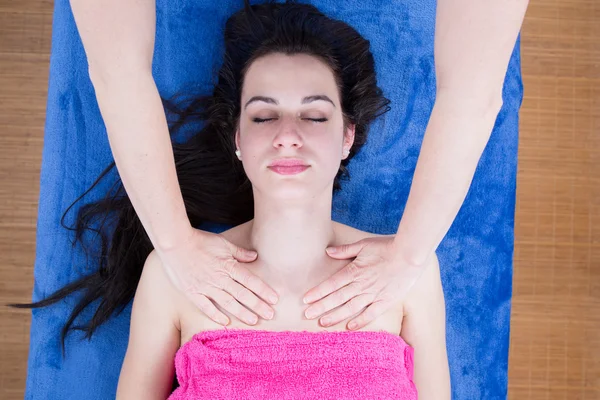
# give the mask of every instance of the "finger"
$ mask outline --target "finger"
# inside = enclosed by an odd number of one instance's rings
[[[319,320],[320,326],[329,326],[334,325],[355,315],[356,315],[367,306],[372,303],[374,296],[365,294],[361,294],[352,298],[345,304]]]
[[[204,314],[215,322],[225,326],[229,324],[229,318],[225,314],[218,310],[212,302],[212,301],[205,296],[201,294],[195,293],[189,293],[188,297]]]
[[[390,304],[382,300],[374,302],[370,305],[359,315],[355,318],[350,321],[349,320],[348,329],[353,330],[361,329],[368,324],[373,321],[382,314],[390,308]]]
[[[256,251],[251,250],[240,247],[232,243],[223,236],[219,234],[219,238],[220,238],[224,241],[229,250],[231,254],[237,261],[242,262],[251,262],[255,260],[258,255]]]
[[[265,319],[273,319],[274,311],[269,305],[260,299],[252,292],[237,282],[229,278],[229,282],[225,285],[224,289],[229,293],[239,302],[243,304],[256,313],[260,315]]]
[[[306,318],[311,319],[316,318],[344,304],[354,297],[360,294],[360,289],[354,284],[350,284],[332,293],[323,299],[313,304],[305,310],[305,314]]]
[[[319,300],[354,281],[358,269],[352,261],[339,271],[317,286],[309,290],[305,295],[303,300],[305,304],[309,304]]]
[[[228,271],[231,278],[250,290],[263,299],[265,299],[272,304],[276,304],[278,300],[278,293],[270,287],[261,279],[240,264],[237,264]]]
[[[219,305],[237,318],[248,325],[253,325],[257,323],[258,319],[256,315],[248,310],[244,307],[231,295],[223,290],[217,289],[212,297]]]
[[[232,244],[233,247],[232,256],[237,260],[240,262],[250,262],[254,261],[257,257],[257,252],[240,247],[233,245]]]
[[[330,257],[338,259],[343,259],[355,257],[361,252],[365,245],[365,241],[361,240],[350,244],[346,244],[337,246],[333,246],[326,248],[326,251]]]

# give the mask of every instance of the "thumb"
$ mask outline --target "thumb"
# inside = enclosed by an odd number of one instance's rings
[[[236,259],[241,262],[251,262],[255,260],[257,256],[258,255],[256,251],[245,249],[245,248],[233,245],[233,247],[232,256]]]
[[[326,250],[329,256],[333,258],[339,259],[343,259],[350,258],[358,256],[357,255],[362,249],[364,247],[362,241],[354,243],[327,247]]]

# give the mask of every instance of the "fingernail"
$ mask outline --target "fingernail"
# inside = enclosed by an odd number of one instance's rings
[[[351,322],[349,325],[349,329],[353,330],[354,329],[357,327],[357,323],[355,322]]]
[[[309,304],[308,298],[304,298],[303,300],[304,304]]]
[[[269,318],[269,320],[273,318],[274,314],[273,311],[270,310],[266,312],[266,316],[268,320]]]
[[[334,248],[328,248],[326,249],[328,253],[333,254],[334,254],[338,251]]]
[[[315,316],[313,312],[313,310],[308,309],[305,313],[305,315],[307,319],[311,319]]]
[[[328,318],[322,318],[321,321],[321,325],[325,326],[329,325],[330,321],[330,319]]]
[[[272,304],[276,304],[278,300],[278,297],[273,295],[271,295],[270,297],[269,295],[269,300]]]

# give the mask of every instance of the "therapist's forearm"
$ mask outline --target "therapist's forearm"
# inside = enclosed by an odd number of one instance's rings
[[[189,230],[190,224],[186,214],[175,170],[173,152],[163,107],[152,73],[156,18],[155,0],[70,0],[71,9],[84,47],[89,68],[89,75],[95,90],[98,103],[107,131],[116,165],[127,193],[152,243],[157,250],[173,247]]]
[[[512,51],[528,5],[528,0],[473,1],[469,0],[437,0],[434,51],[437,91],[435,104],[426,130],[407,203],[394,243],[398,252],[405,260],[421,266],[435,251],[450,227],[463,203],[470,186],[477,165],[490,136],[495,120],[500,109],[503,83]]]
[[[398,254],[405,260],[414,265],[423,265],[435,251],[449,229],[463,203],[473,178],[477,165],[490,136],[500,105],[492,103],[488,106],[476,107],[458,102],[453,94],[438,93],[425,134],[407,202],[394,242]]]
[[[121,179],[132,204],[155,248],[159,250],[168,250],[174,247],[190,229],[191,225],[187,216],[176,173],[173,151],[165,115],[160,97],[151,73],[139,71],[110,79],[93,79],[98,102],[107,130],[112,151]]]

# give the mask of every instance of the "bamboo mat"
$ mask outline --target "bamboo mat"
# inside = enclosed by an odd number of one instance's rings
[[[51,25],[53,6],[52,1],[24,0],[16,1],[0,0],[0,304],[17,301],[24,302],[31,299],[35,253],[35,231],[39,190],[39,175],[42,151],[51,35]],[[0,400],[23,399],[25,384],[29,338],[30,312],[0,307]]]
[[[515,236],[514,274],[509,367],[509,399],[600,399],[600,3],[595,0],[555,1],[530,1],[522,31],[522,68],[525,93],[521,114]]]
[[[509,366],[509,399],[600,399],[600,3],[595,0],[556,1],[540,0],[530,2],[522,32],[522,66],[525,94],[521,116],[515,235],[513,306]],[[46,0],[0,0],[0,303],[30,300],[35,252],[35,231],[46,97],[53,3]],[[0,308],[0,399],[22,399],[25,384],[30,321],[29,312]]]

